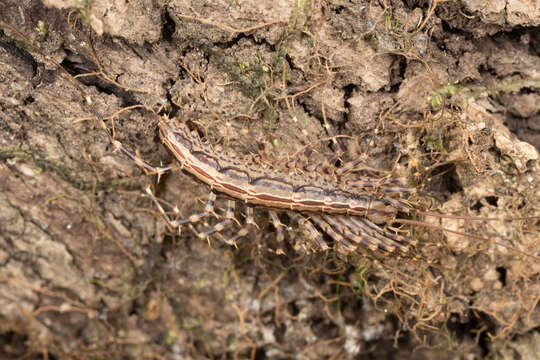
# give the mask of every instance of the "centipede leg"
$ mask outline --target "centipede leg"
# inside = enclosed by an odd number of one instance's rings
[[[225,216],[225,219],[211,227],[203,232],[197,233],[198,239],[205,239],[217,232],[218,233],[224,229],[234,220],[234,216],[235,202],[229,199],[227,203],[227,208]]]
[[[350,219],[341,215],[336,216],[336,218],[351,231],[359,236],[363,237],[376,244],[378,248],[384,251],[388,252],[392,252],[396,249],[398,249],[405,254],[408,250],[408,247],[400,242],[394,240],[390,238],[386,232],[380,234],[372,230],[365,226],[362,226],[362,223],[357,220],[353,218]]]
[[[197,222],[211,214],[213,212],[216,195],[214,192],[210,192],[208,199],[206,203],[204,211],[190,216],[186,218],[178,220],[172,220],[167,214],[159,202],[153,194],[149,186],[145,190],[148,195],[152,200],[169,226],[173,228],[178,228],[185,224],[192,224]]]
[[[278,243],[278,247],[275,252],[279,255],[285,255],[284,242],[283,224],[280,221],[276,212],[272,210],[269,210],[269,212],[273,225],[275,228],[277,233],[276,238]]]
[[[363,190],[367,190],[375,194],[385,193],[383,194],[400,193],[412,193],[416,191],[414,187],[409,187],[404,178],[385,178],[375,179],[360,176],[346,182],[348,186],[355,187]],[[409,212],[409,209],[394,199],[392,199],[398,203],[398,208],[403,211]],[[385,199],[390,199],[388,195]]]
[[[318,244],[323,251],[327,251],[329,248],[327,244],[322,237],[322,236],[318,230],[306,219],[298,214],[292,213],[292,216],[296,218],[298,222],[308,230],[310,235]]]
[[[360,163],[365,161],[367,156],[363,155],[351,161],[349,161],[345,163],[339,168],[335,171],[337,175],[344,175],[349,173],[353,171]]]
[[[380,227],[368,219],[361,219],[362,222],[371,228],[375,230],[396,241],[409,245],[415,246],[418,242],[407,237],[401,236],[385,230]]]
[[[353,251],[355,248],[352,244],[347,241],[344,237],[335,231],[334,230],[331,225],[326,222],[318,215],[313,214],[311,218],[320,228],[337,242],[343,244],[349,251]]]
[[[402,187],[408,187],[407,178],[400,177],[400,178],[385,177],[377,179],[372,178],[364,176],[356,175],[358,176],[352,176],[353,181],[352,179],[351,183],[357,183],[363,186],[371,186],[375,185],[379,186],[384,185],[398,185]]]
[[[185,133],[190,135],[193,146],[200,148],[202,147],[202,140],[199,135],[196,131],[191,131],[188,129],[187,129],[186,125],[182,123]]]
[[[170,166],[166,167],[155,167],[142,160],[139,156],[134,154],[125,147],[123,145],[120,141],[116,140],[114,136],[114,129],[110,131],[105,122],[105,119],[94,112],[94,116],[99,122],[106,134],[110,143],[111,143],[115,150],[121,152],[134,161],[136,165],[140,167],[148,174],[156,174],[159,176],[174,168]],[[135,108],[144,106],[135,105],[135,106],[128,107],[118,112],[118,113],[127,109]],[[108,119],[113,119],[115,115],[114,115]]]
[[[386,195],[381,198],[395,208],[405,213],[410,213],[411,209],[410,207],[391,197],[387,195]]]
[[[148,174],[156,174],[159,176],[171,170],[174,168],[170,166],[166,167],[155,167],[149,164],[143,160],[138,156],[133,154],[128,150],[118,141],[113,139],[111,134],[109,134],[111,142],[115,149],[115,150],[119,151],[123,153],[136,163],[136,165],[140,167]]]
[[[338,222],[334,216],[326,215],[322,218],[330,224],[335,228],[342,234],[347,238],[355,242],[372,251],[375,251],[379,249],[384,252],[390,253],[394,251],[395,247],[389,245],[373,237],[366,234],[360,233],[358,235],[352,232],[346,227],[342,224]]]
[[[249,205],[247,205],[246,210],[246,221],[245,225],[241,228],[235,236],[228,240],[224,239],[223,239],[226,243],[231,245],[236,246],[236,241],[241,238],[246,236],[250,231],[253,227],[257,227],[257,226],[254,219],[254,210],[253,206]]]

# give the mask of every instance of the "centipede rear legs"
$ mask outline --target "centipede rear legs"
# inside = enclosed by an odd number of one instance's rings
[[[296,219],[303,227],[307,229],[310,237],[315,240],[317,244],[318,244],[322,251],[326,251],[330,248],[326,242],[323,238],[321,234],[315,227],[312,223],[302,216],[298,214],[291,212],[289,215]]]

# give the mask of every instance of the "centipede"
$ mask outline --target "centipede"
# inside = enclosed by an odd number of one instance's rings
[[[220,146],[214,147],[196,131],[189,128],[186,121],[161,115],[158,122],[160,139],[179,164],[181,169],[192,175],[211,189],[203,211],[181,219],[172,219],[154,195],[150,187],[145,187],[145,192],[151,199],[170,228],[179,228],[185,225],[191,225],[216,214],[214,210],[215,202],[218,195],[227,197],[227,206],[223,220],[203,231],[194,231],[197,237],[204,240],[239,222],[235,217],[236,201],[246,205],[245,224],[231,239],[221,238],[227,244],[235,246],[238,240],[257,227],[254,217],[254,210],[258,208],[266,210],[277,233],[278,254],[285,254],[283,226],[279,220],[277,212],[284,211],[306,229],[321,251],[326,251],[330,249],[322,234],[326,234],[347,251],[354,251],[359,246],[372,252],[404,256],[417,245],[418,241],[381,225],[394,222],[434,228],[439,227],[418,221],[396,218],[398,212],[409,214],[415,212],[429,216],[458,219],[462,217],[417,211],[401,200],[410,194],[416,193],[417,189],[408,185],[405,178],[384,177],[380,178],[357,175],[352,170],[358,161],[352,161],[339,168],[319,170],[308,174],[267,167],[263,168],[254,161],[247,161],[239,155]],[[173,167],[154,167],[131,152],[115,139],[105,123],[101,121],[102,126],[116,150],[122,152],[148,173],[163,175]],[[449,229],[442,229],[448,232],[485,241],[489,239]],[[471,220],[502,220],[497,218],[469,218]],[[526,218],[513,218],[508,220],[522,220]]]
[[[393,178],[384,178],[380,179],[350,176],[344,176],[342,172],[326,173],[321,172],[308,177],[310,183],[306,182],[306,178],[292,172],[284,172],[276,169],[266,170],[253,166],[249,167],[239,161],[234,161],[240,157],[221,148],[212,149],[208,142],[202,142],[196,132],[190,132],[185,123],[164,117],[159,122],[160,135],[163,142],[179,162],[184,170],[195,176],[213,190],[245,203],[248,207],[262,207],[269,210],[275,229],[281,229],[274,210],[286,210],[293,213],[307,228],[322,250],[327,250],[328,246],[314,227],[308,224],[312,221],[333,238],[349,248],[355,243],[375,251],[393,252],[397,250],[405,253],[412,241],[406,238],[392,233],[376,225],[395,216],[398,210],[407,211],[409,209],[392,196],[415,191],[405,186],[405,179]],[[172,221],[166,217],[168,223],[175,227],[186,222],[193,222],[211,213],[212,195],[203,213],[193,218],[180,221]],[[248,229],[244,228],[229,242],[234,243],[236,239],[246,233]],[[226,220],[217,227],[221,228],[231,221],[231,215],[226,215]],[[253,224],[251,210],[247,216],[247,225]],[[232,214],[231,199],[226,214]],[[216,227],[212,231],[202,233],[199,237],[207,237]],[[151,169],[160,174],[160,169]],[[156,205],[160,204],[153,198]],[[163,215],[162,208],[158,206]]]
[[[214,209],[217,196],[225,197],[227,204],[223,220],[203,231],[195,231],[197,238],[206,239],[215,234],[220,236],[228,245],[236,245],[238,240],[258,228],[254,215],[255,209],[265,209],[276,232],[278,246],[277,253],[284,254],[284,228],[279,219],[278,212],[284,212],[305,229],[321,251],[328,251],[330,247],[325,236],[349,251],[353,251],[359,247],[384,254],[394,254],[405,255],[418,245],[418,241],[397,231],[390,224],[409,224],[413,226],[438,227],[419,221],[397,217],[398,213],[440,217],[458,218],[462,217],[418,211],[406,202],[407,196],[417,192],[416,188],[410,185],[404,177],[372,177],[356,174],[354,169],[359,160],[353,160],[340,167],[313,168],[298,172],[293,168],[263,167],[255,161],[246,161],[244,157],[221,146],[213,146],[208,139],[202,138],[196,130],[189,127],[185,118],[159,115],[158,125],[160,140],[178,162],[180,168],[211,189],[203,211],[180,219],[172,218],[154,195],[150,186],[144,189],[170,228],[180,228],[186,225],[192,225],[217,214]],[[92,100],[76,79],[54,60],[42,54],[61,69],[76,87],[88,108],[101,125],[113,147],[127,156],[147,173],[163,175],[174,167],[155,167],[136,155],[115,138],[114,133],[107,125],[104,117],[96,113],[92,106]],[[240,230],[231,238],[222,238],[220,231],[240,223]],[[245,204],[245,220],[242,225],[235,215],[236,202]],[[485,240],[485,238],[448,229],[442,229],[455,234]],[[498,218],[467,218],[471,220],[502,220]],[[504,220],[522,220],[525,218],[512,218]],[[4,23],[16,34],[17,30]]]
[[[246,205],[246,223],[233,238],[224,241],[234,246],[237,240],[246,235],[255,225],[253,214],[255,207],[267,210],[273,225],[277,232],[277,239],[280,247],[277,252],[283,254],[283,234],[277,211],[284,211],[306,229],[321,251],[326,251],[330,248],[321,233],[325,234],[351,252],[358,246],[374,252],[405,255],[417,245],[417,241],[380,225],[385,223],[398,222],[422,224],[413,220],[395,219],[398,212],[409,214],[415,211],[401,199],[418,190],[407,185],[407,179],[387,177],[379,178],[356,175],[353,171],[355,160],[341,167],[308,174],[271,168],[262,168],[255,162],[246,163],[241,156],[220,146],[214,148],[206,139],[202,139],[196,131],[191,131],[184,120],[163,116],[158,123],[160,139],[180,165],[181,169],[192,175],[211,189],[204,211],[180,220],[171,220],[148,186],[146,191],[168,224],[173,228],[197,222],[213,213],[217,193],[226,196],[228,200],[224,220],[205,231],[195,233],[202,240],[235,222],[234,211],[236,200]],[[115,148],[125,153],[146,170],[160,175],[171,168],[153,167],[131,153],[118,142],[114,142]],[[428,215],[445,217],[443,215],[424,213]],[[456,234],[466,236],[468,234],[452,231]]]

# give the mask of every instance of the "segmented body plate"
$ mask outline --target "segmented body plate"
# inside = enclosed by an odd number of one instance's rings
[[[181,122],[176,124],[174,119],[163,118],[160,122],[160,133],[163,141],[186,170],[214,189],[244,202],[265,207],[300,211],[358,215],[379,223],[392,218],[398,209],[385,190],[389,188],[395,189],[395,179],[373,179],[371,188],[356,188],[345,186],[354,183],[335,173],[331,174],[300,175],[293,172],[287,173],[274,169],[264,169],[246,165],[240,161],[238,156],[231,152],[213,151],[209,143],[202,143],[197,134],[191,133],[185,124]],[[411,190],[403,187],[404,192]]]

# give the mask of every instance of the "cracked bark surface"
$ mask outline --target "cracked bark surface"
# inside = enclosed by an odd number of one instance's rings
[[[271,253],[275,230],[258,214],[261,229],[234,249],[214,239],[209,244],[196,240],[187,228],[181,234],[168,230],[142,189],[152,182],[160,199],[178,207],[183,216],[196,212],[209,189],[178,170],[164,177],[158,183],[120,153],[115,153],[94,115],[110,116],[123,107],[142,104],[161,113],[191,119],[208,139],[246,155],[260,152],[267,163],[279,162],[311,143],[315,149],[308,160],[318,164],[333,157],[337,144],[315,140],[338,134],[347,159],[369,154],[364,166],[415,179],[417,173],[437,211],[466,215],[515,217],[538,214],[540,191],[538,183],[540,48],[539,16],[525,0],[501,9],[497,1],[482,5],[472,1],[440,3],[433,10],[423,3],[394,1],[388,3],[293,1],[208,1],[77,2],[50,0],[18,2],[8,0],[0,4],[0,151],[0,353],[6,357],[203,358],[357,358],[361,356],[413,358],[448,358],[447,346],[462,356],[526,357],[540,344],[534,330],[540,323],[540,261],[511,254],[515,247],[538,257],[538,225],[534,222],[487,223],[448,219],[441,224],[447,228],[464,228],[474,234],[509,234],[506,248],[449,235],[417,233],[423,242],[420,254],[442,266],[438,268],[391,257],[378,263],[360,257],[304,253],[294,246],[306,235],[299,228],[289,231],[286,258]],[[172,160],[157,136],[158,115],[142,108],[118,113],[114,120],[117,140],[155,166]],[[82,94],[56,62],[73,76],[103,70],[102,76],[79,77]],[[92,106],[84,102],[85,94],[92,98]]]

